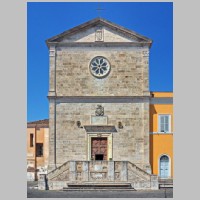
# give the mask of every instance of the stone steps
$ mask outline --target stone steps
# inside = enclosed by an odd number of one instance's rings
[[[159,184],[159,188],[173,188],[173,184]]]
[[[72,183],[70,184],[69,182],[68,187],[64,187],[63,189],[64,191],[68,191],[85,190],[83,191],[89,190],[87,191],[92,190],[134,190],[135,192],[135,189],[131,187],[131,184],[129,183],[86,183],[82,184]]]
[[[159,188],[173,188],[173,179],[159,179]]]
[[[133,188],[71,188],[65,187],[64,186],[63,191],[137,191]]]

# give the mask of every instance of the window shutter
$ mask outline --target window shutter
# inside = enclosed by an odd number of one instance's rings
[[[161,115],[160,118],[160,132],[164,132],[164,116]]]
[[[167,116],[165,116],[165,132],[169,132],[169,115]]]
[[[170,115],[159,115],[159,132],[169,132],[170,130]]]

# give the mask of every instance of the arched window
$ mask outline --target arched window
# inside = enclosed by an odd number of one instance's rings
[[[160,167],[159,165],[160,169],[160,177],[162,178],[166,178],[170,177],[170,166],[169,157],[166,155],[162,155],[160,158]]]

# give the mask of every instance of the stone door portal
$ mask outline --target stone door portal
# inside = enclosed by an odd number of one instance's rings
[[[107,137],[94,137],[96,138],[91,138],[91,155],[94,161],[95,160],[107,160]]]

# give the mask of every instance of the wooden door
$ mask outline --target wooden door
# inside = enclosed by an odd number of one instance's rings
[[[107,160],[107,138],[105,137],[95,137],[97,138],[92,138],[91,141],[91,155],[94,160]]]

